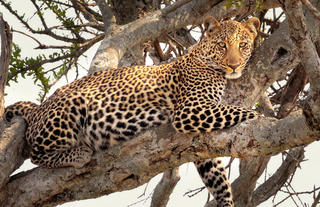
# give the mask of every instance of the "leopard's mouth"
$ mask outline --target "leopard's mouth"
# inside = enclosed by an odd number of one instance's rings
[[[223,68],[225,73],[225,77],[228,79],[236,79],[240,77],[241,77],[242,73],[242,66],[237,67],[236,69],[232,69],[232,68],[225,65],[223,65]]]
[[[225,77],[228,79],[239,79],[237,78],[241,77],[242,73],[240,72],[233,72],[229,74],[226,73]]]

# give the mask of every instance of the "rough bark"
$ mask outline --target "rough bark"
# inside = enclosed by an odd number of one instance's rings
[[[209,134],[195,135],[188,135],[176,134],[171,127],[163,126],[152,129],[140,135],[135,139],[121,146],[114,146],[107,152],[95,154],[93,161],[85,168],[76,170],[72,168],[52,169],[44,169],[38,168],[20,174],[11,178],[9,182],[0,191],[0,206],[52,206],[70,201],[97,197],[115,192],[134,188],[146,182],[158,173],[177,167],[183,163],[212,157],[223,156],[245,157],[276,154],[284,150],[308,144],[319,138],[319,133],[306,125],[303,114],[299,111],[292,113],[283,120],[278,120],[262,117],[256,121],[244,123],[231,129],[214,132]],[[296,67],[301,61],[298,50],[288,37],[288,23],[282,23],[279,29],[256,51],[248,69],[251,73],[246,73],[243,78],[229,83],[224,101],[237,105],[252,106],[271,84],[275,80],[284,75],[287,71]],[[161,30],[161,24],[156,28],[155,25],[164,21],[162,16],[156,12],[152,15],[159,15],[160,22],[150,19],[149,30],[142,32],[141,28],[146,29],[143,20],[137,20],[127,25],[121,26],[116,32],[114,37],[104,41],[97,53],[95,61],[99,61],[99,55],[114,51],[118,59],[113,60],[118,64],[120,58],[127,48],[137,43],[146,40],[140,36],[147,35],[151,38],[158,35],[162,31],[169,31],[175,27],[184,26],[195,21],[199,21],[201,15],[196,14],[197,8],[193,8],[192,13],[188,8],[193,1],[164,16],[166,20],[166,30]],[[313,41],[319,41],[319,21],[315,21],[311,15],[307,15],[307,24],[312,25],[310,29]],[[205,11],[213,11],[211,2],[205,6],[203,1],[198,1]],[[190,12],[191,17],[188,21],[179,15],[186,11]],[[101,68],[98,62],[93,62],[92,71]],[[106,59],[101,64],[111,66],[110,59]],[[124,37],[135,34],[139,38],[135,39]],[[320,113],[316,107],[312,112]],[[121,29],[125,34],[120,34]],[[296,131],[290,131],[293,127]],[[211,8],[206,10],[207,6]]]
[[[1,121],[0,126],[0,185],[0,189],[5,185],[8,180],[11,173],[15,170],[22,164],[25,159],[22,155],[22,153],[24,146],[24,142],[23,138],[25,130],[25,122],[21,118],[15,120],[11,126],[7,128],[5,124]],[[4,20],[0,14],[0,39],[1,43],[0,64],[0,121],[2,118],[4,107],[4,88],[6,84],[7,76],[11,53],[12,45],[12,34],[8,24]]]
[[[307,83],[308,79],[308,78],[304,69],[300,63],[291,73],[285,88],[282,93],[280,99],[280,105],[279,111],[277,115],[277,118],[282,118],[288,115],[293,109],[300,93],[304,88]]]
[[[302,5],[301,1],[295,1],[289,0],[285,1],[284,8],[288,17],[289,21],[289,27],[290,37],[294,43],[300,50],[299,56],[301,57],[301,63],[306,73],[309,78],[310,84],[310,88],[311,92],[305,104],[304,112],[308,120],[309,126],[315,130],[320,131],[320,59],[318,55],[312,35],[313,30],[310,30],[310,25],[307,25],[307,19],[309,15],[313,15],[302,10]]]
[[[26,124],[24,120],[18,117],[14,121],[10,127],[1,128],[0,133],[1,133],[0,138],[0,170],[1,168],[0,175],[0,189],[5,186],[10,176],[16,169],[20,167],[26,158],[23,155],[23,150],[25,146],[25,140],[23,139],[26,127]],[[1,126],[6,126],[1,120]]]
[[[178,166],[177,168],[172,169],[163,173],[163,176],[159,183],[157,185],[155,189],[153,194],[151,203],[151,207],[165,207],[167,204],[169,200],[169,198],[174,188],[180,179],[179,170]]]
[[[104,26],[105,30],[105,34],[106,38],[108,38],[113,30],[116,24],[115,16],[114,15],[110,7],[108,6],[106,1],[102,0],[96,0],[98,6],[103,18]]]
[[[162,34],[175,30],[191,24],[201,24],[204,16],[211,15],[219,19],[229,17],[233,17],[240,14],[252,12],[255,8],[254,4],[249,0],[244,1],[245,6],[240,9],[235,7],[230,9],[225,9],[225,2],[216,0],[199,0],[197,1],[192,1],[186,4],[180,5],[182,6],[177,8],[175,4],[163,10],[159,10],[149,13],[144,17],[136,20],[128,24],[120,26],[113,30],[112,36],[107,36],[102,42],[91,64],[89,72],[91,73],[108,68],[116,68],[120,60],[128,48],[132,48],[134,45],[145,42],[148,40],[154,39]],[[272,8],[280,5],[272,1],[266,1],[265,8]]]
[[[252,196],[252,202],[247,204],[246,206],[257,206],[268,199],[273,195],[274,195],[278,192],[285,182],[287,182],[288,178],[294,173],[300,162],[302,162],[304,158],[304,149],[303,147],[300,147],[293,149],[288,152],[288,155],[284,161],[274,174],[266,181],[255,190]]]
[[[238,178],[232,183],[233,194],[235,202],[235,206],[247,206],[252,200],[252,194],[256,186],[256,183],[259,178],[263,172],[269,161],[271,157],[272,156],[259,156],[261,157],[254,158],[250,158],[242,159],[240,162],[240,174]],[[242,190],[240,191],[236,191],[239,187],[237,186],[241,186]]]
[[[177,28],[185,26],[195,22],[205,14],[212,6],[219,1],[202,0],[197,2],[193,1],[163,17],[161,10],[158,10],[149,14],[143,18],[137,20],[125,25],[121,26],[113,33],[112,37],[105,38],[102,42],[91,64],[90,73],[107,68],[116,68],[120,60],[128,48],[130,48],[135,45],[157,37],[163,32],[171,31]]]
[[[8,24],[4,21],[2,16],[0,12],[0,39],[1,43],[0,64],[0,120],[2,117],[2,115],[4,111],[4,89],[7,81],[9,62],[10,64],[10,60],[12,45],[12,34]]]
[[[207,202],[204,207],[217,207],[217,202],[214,200],[210,200],[212,201]]]
[[[311,143],[319,138],[319,134],[308,128],[301,112],[296,112],[281,120],[262,118],[256,121],[244,123],[231,129],[200,135],[192,134],[187,135],[175,133],[171,126],[161,126],[143,133],[133,140],[120,146],[115,146],[103,153],[96,153],[90,165],[85,168],[78,170],[73,168],[47,169],[36,168],[10,180],[0,194],[2,206],[51,206],[70,201],[96,197],[134,188],[146,182],[160,172],[168,170],[173,167],[177,167],[186,162],[220,156],[246,157],[276,154],[284,150]],[[290,130],[291,137],[287,136]],[[296,129],[293,133],[292,128]]]

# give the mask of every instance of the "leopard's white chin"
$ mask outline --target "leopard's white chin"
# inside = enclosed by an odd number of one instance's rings
[[[228,79],[236,79],[240,77],[241,77],[242,73],[240,72],[234,72],[230,74],[226,74],[225,77]]]

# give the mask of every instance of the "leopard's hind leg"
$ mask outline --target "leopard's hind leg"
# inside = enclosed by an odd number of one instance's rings
[[[203,182],[207,188],[210,193],[214,197],[217,202],[219,207],[232,207],[234,206],[231,188],[228,179],[226,175],[225,168],[222,162],[219,158],[214,158],[216,159],[208,159],[202,162],[199,162],[195,163],[196,166],[199,174]]]
[[[31,156],[31,161],[35,164],[49,168],[54,168],[72,166],[78,168],[82,167],[91,160],[91,155],[93,154],[93,150],[89,147],[86,137],[83,132],[86,120],[86,111],[85,104],[81,105],[81,97],[76,97],[71,100],[75,106],[64,102],[62,103],[56,102],[46,105],[46,103],[40,108],[39,113],[42,113],[36,121],[37,124],[32,124],[27,130],[27,135],[26,133],[27,140],[32,149]]]
[[[54,168],[67,167],[69,166],[77,168],[81,168],[91,160],[91,157],[93,153],[93,150],[86,146],[78,146],[64,151],[44,152],[38,151],[34,148],[31,153],[31,157],[32,163],[36,164],[42,167],[50,168]]]

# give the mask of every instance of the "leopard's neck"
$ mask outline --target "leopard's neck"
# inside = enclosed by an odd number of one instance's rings
[[[210,60],[205,60],[202,55],[198,55],[194,49],[193,51],[185,55],[178,59],[173,63],[170,64],[172,64],[172,68],[178,71],[179,75],[188,79],[202,81],[207,81],[211,78],[225,80],[225,76],[224,71],[219,65],[215,63]]]

